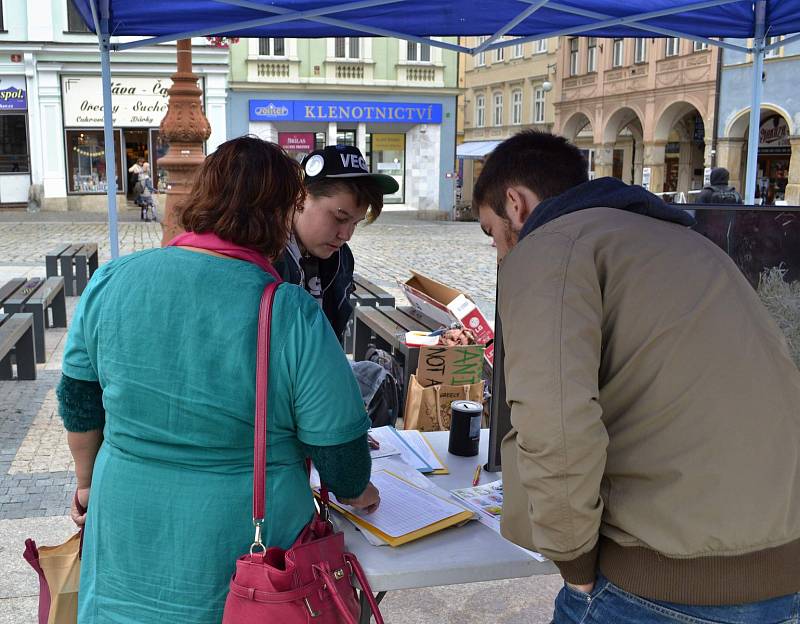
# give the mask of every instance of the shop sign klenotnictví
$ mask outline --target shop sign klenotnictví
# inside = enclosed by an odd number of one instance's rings
[[[27,110],[27,101],[26,80],[24,76],[10,76],[8,77],[0,77],[0,110]]]
[[[436,104],[399,102],[367,102],[300,100],[275,100],[251,99],[249,103],[249,121],[341,122],[400,123],[423,124],[421,123],[442,124],[442,104]]]

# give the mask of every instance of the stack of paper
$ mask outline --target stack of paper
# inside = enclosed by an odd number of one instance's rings
[[[385,444],[392,449],[396,449],[402,460],[420,472],[436,474],[448,474],[448,470],[425,437],[419,431],[413,430],[398,431],[390,425],[370,430],[370,434],[382,447],[373,452],[381,453]],[[374,459],[384,455],[373,455]]]
[[[398,546],[472,519],[475,515],[460,505],[437,494],[430,489],[422,489],[388,471],[381,470],[373,472],[371,481],[380,491],[381,503],[377,510],[370,514],[343,504],[332,497],[331,504],[364,532],[368,532],[392,546]]]

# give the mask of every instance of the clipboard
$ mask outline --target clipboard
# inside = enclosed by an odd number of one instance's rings
[[[391,546],[396,547],[438,532],[449,527],[456,526],[475,518],[476,514],[444,496],[422,489],[389,471],[378,471],[373,474],[372,480],[383,493],[390,494],[385,501],[390,505],[388,509],[384,507],[384,513],[389,516],[405,512],[413,516],[411,522],[425,523],[426,518],[419,519],[420,511],[426,508],[417,503],[427,501],[428,506],[438,506],[442,511],[430,514],[439,518],[436,520],[400,534],[396,531],[383,530],[371,522],[369,515],[360,515],[332,499],[330,505],[354,524],[364,530],[377,536]],[[399,500],[406,496],[413,497],[414,504],[404,504]],[[443,510],[452,510],[452,513],[447,513]],[[314,494],[319,497],[318,491]]]

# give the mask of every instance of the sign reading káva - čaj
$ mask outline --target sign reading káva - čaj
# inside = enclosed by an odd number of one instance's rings
[[[403,123],[420,124],[424,123],[437,124],[442,123],[442,104],[403,102],[323,101],[309,100],[273,100],[251,99],[249,103],[250,121],[340,122]]]
[[[111,86],[113,123],[115,127],[158,127],[168,110],[168,90],[172,85],[171,78],[165,77],[113,76]],[[62,80],[62,99],[64,110],[64,126],[69,127],[103,127],[103,107],[101,76],[77,76],[63,75]]]

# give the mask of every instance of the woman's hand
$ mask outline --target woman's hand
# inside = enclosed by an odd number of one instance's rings
[[[76,491],[78,501],[84,509],[84,513],[80,513],[75,503],[75,499],[73,497],[70,513],[71,518],[78,527],[82,527],[85,525],[86,517],[86,510],[88,507],[90,491],[90,487],[78,488]]]
[[[339,499],[341,503],[348,505],[357,509],[363,510],[367,513],[372,513],[377,509],[380,503],[380,498],[378,489],[370,482],[367,486],[362,494],[356,498],[350,499]]]

